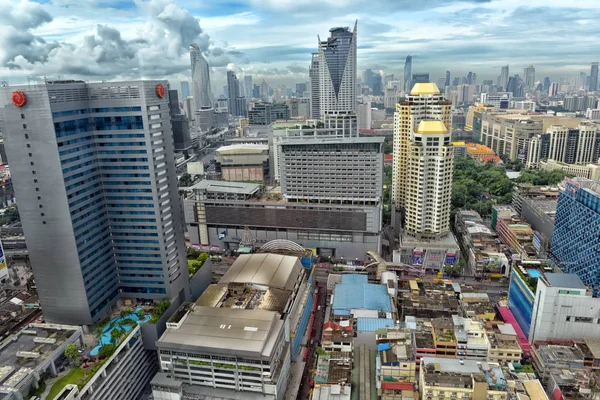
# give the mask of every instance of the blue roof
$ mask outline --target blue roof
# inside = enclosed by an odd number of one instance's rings
[[[333,306],[334,314],[339,315],[341,310],[362,309],[376,310],[387,312],[392,312],[390,299],[385,285],[366,283],[368,278],[364,275],[342,275],[342,283],[336,285],[335,288]]]
[[[392,327],[394,326],[394,320],[385,318],[368,318],[359,317],[357,320],[357,332],[374,332],[381,328]]]
[[[367,284],[368,282],[368,276],[363,274],[343,274],[342,277],[342,284]]]
[[[383,351],[390,350],[390,343],[381,343],[383,344],[378,344],[377,349],[379,351]]]

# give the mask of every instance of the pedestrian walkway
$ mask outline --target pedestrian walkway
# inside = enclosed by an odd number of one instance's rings
[[[287,390],[285,396],[285,400],[296,400],[300,386],[301,386],[302,382],[303,375],[305,367],[305,362],[301,359],[307,349],[303,346],[302,346],[297,360],[291,363],[290,374],[290,379],[288,383]]]

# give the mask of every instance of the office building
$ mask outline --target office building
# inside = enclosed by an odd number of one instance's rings
[[[512,93],[508,92],[499,92],[495,93],[480,93],[480,102],[486,105],[492,106],[497,109],[508,109],[512,95]]]
[[[359,102],[357,105],[357,110],[358,128],[365,130],[370,130],[372,126],[372,110],[370,100],[365,102]]]
[[[415,85],[405,100],[399,102],[396,106],[396,112],[394,116],[394,157],[392,187],[392,199],[398,208],[406,207],[409,158],[409,148],[414,135],[421,121],[431,121],[435,120],[442,121],[448,132],[450,129],[452,104],[444,99],[436,85],[432,83],[422,84]]]
[[[524,69],[524,75],[525,85],[531,90],[535,89],[535,68],[530,64],[529,66]]]
[[[289,109],[289,118],[307,119],[311,118],[310,111],[310,98],[293,98],[288,101]],[[275,119],[289,119],[287,118],[279,118],[279,117]]]
[[[586,116],[584,116],[588,119],[596,121],[600,121],[600,108],[596,109],[588,108],[586,111]]]
[[[247,100],[251,100],[254,97],[253,92],[253,79],[252,75],[245,75],[244,78],[244,96],[245,96]]]
[[[241,97],[239,87],[239,81],[234,71],[229,70],[227,73],[227,84],[228,106],[228,110],[230,115],[236,116],[240,115],[243,116],[248,116],[243,114],[244,110],[247,109],[245,102],[245,98]],[[242,105],[240,99],[244,99],[244,106],[240,108],[237,107]]]
[[[305,82],[301,83],[296,83],[296,88],[295,90],[296,96],[301,97],[303,97],[303,95],[308,89],[308,84]]]
[[[446,71],[445,80],[445,85],[443,86],[447,87],[445,86],[450,86],[450,83],[451,75],[450,71]]]
[[[310,103],[310,117],[313,118],[318,119],[321,117],[320,104],[320,90],[319,53],[312,53],[312,59],[311,64],[309,68],[309,81]]]
[[[507,88],[509,77],[509,66],[507,65],[501,68],[500,80],[499,84],[501,91],[508,91]]]
[[[408,156],[405,199],[405,230],[410,234],[417,236],[431,238],[447,234],[450,229],[450,207],[454,158],[454,151],[450,142],[451,136],[443,121],[437,120],[433,121],[425,120],[420,122],[415,132],[411,132],[408,150]]]
[[[331,28],[330,37],[323,41],[319,40],[318,58],[319,84],[319,104],[321,117],[331,111],[356,112],[357,40],[357,21],[352,32],[346,27]]]
[[[210,77],[210,68],[207,61],[196,43],[190,45],[191,68],[192,74],[192,94],[194,98],[195,106],[195,110],[199,109],[202,107],[212,106],[213,100]]]
[[[591,65],[589,91],[594,91],[598,90],[598,80],[599,76],[598,73],[599,67],[599,63],[594,61]]]
[[[413,86],[418,83],[428,83],[430,82],[430,78],[429,73],[425,72],[426,73],[413,73],[411,78],[411,82]]]
[[[546,171],[561,170],[567,174],[575,177],[579,177],[589,179],[595,181],[600,181],[600,163],[592,163],[584,165],[573,164],[569,164],[549,159],[545,161],[540,161],[539,168]]]
[[[405,61],[404,68],[404,92],[406,93],[410,93],[412,89],[413,84],[412,81],[412,56],[407,56]]]
[[[371,87],[372,87],[373,82],[372,81],[374,74],[372,70],[370,69],[366,69],[363,73],[363,82],[366,86]]]
[[[242,96],[238,96],[235,100],[235,103],[236,115],[239,116],[246,118],[248,117],[248,106],[246,98]]]
[[[289,381],[291,361],[299,355],[300,348],[310,317],[314,299],[310,270],[303,267],[298,257],[271,253],[241,254],[217,283],[210,285],[190,309],[169,327],[157,342],[161,373],[154,378],[152,386],[155,398],[183,399],[187,395],[218,397],[228,399],[240,398],[249,399],[283,399]],[[181,390],[183,396],[166,392],[169,387]],[[275,251],[287,250],[279,247]]]
[[[550,89],[551,82],[549,77],[545,77],[544,80],[542,90],[547,93],[548,93],[549,87]]]
[[[103,318],[118,298],[169,299],[187,295],[188,277],[174,158],[169,107],[165,81],[134,81],[87,84],[79,81],[48,81],[45,85],[0,88],[1,123],[10,164],[28,250],[46,322],[90,325]]]
[[[373,76],[372,81],[373,81],[372,88],[372,94],[375,96],[381,96],[383,92],[383,84],[381,75],[378,73]]]
[[[189,81],[181,81],[181,98],[184,99],[185,99],[191,96],[190,90]]]
[[[268,125],[277,120],[288,120],[290,116],[289,107],[285,104],[276,104],[260,102],[261,103],[255,103],[252,109],[248,112],[249,122],[252,125]]]
[[[558,94],[559,90],[559,83],[557,82],[552,82],[549,87],[548,92],[548,94],[550,97],[555,96]]]
[[[520,114],[500,114],[483,111],[478,126],[480,130],[480,141],[486,146],[490,148],[499,156],[504,155],[508,156],[512,160],[520,160],[525,162],[527,155],[527,147],[530,140],[537,135],[542,133],[544,123],[542,119],[534,119],[528,115]]]
[[[560,194],[557,207],[550,255],[565,273],[576,273],[584,283],[594,291],[594,295],[598,296],[600,289],[600,259],[599,255],[600,251],[600,206],[600,188],[598,183],[582,178],[575,178],[565,181],[566,189]]]
[[[180,107],[177,90],[168,90],[169,98],[169,104],[171,119],[171,123],[173,135],[174,148],[175,152],[186,152],[190,150],[192,146],[191,138],[189,128],[190,124],[188,118]]]

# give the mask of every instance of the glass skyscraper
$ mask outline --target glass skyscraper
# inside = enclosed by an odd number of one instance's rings
[[[87,84],[81,81],[50,81],[43,85],[0,88],[0,120],[27,245],[45,318],[49,322],[72,324],[91,324],[105,316],[110,307],[120,298],[149,299],[175,298],[187,294],[189,284],[175,166],[172,134],[166,81],[136,81]]]
[[[212,107],[213,98],[210,80],[210,68],[207,61],[196,43],[190,45],[191,70],[192,74],[192,96],[194,97],[195,109],[198,110],[202,107]]]

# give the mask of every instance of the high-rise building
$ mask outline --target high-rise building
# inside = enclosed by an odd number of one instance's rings
[[[194,43],[189,46],[191,60],[192,82],[193,89],[192,94],[194,98],[195,106],[196,110],[206,106],[212,106],[213,98],[211,87],[210,74],[210,68],[207,61],[202,54],[197,44]]]
[[[312,53],[312,59],[311,64],[309,68],[309,80],[310,102],[310,114],[311,118],[317,119],[321,117],[320,106],[320,85],[319,81],[320,77],[319,68],[319,53]]]
[[[550,87],[551,82],[549,77],[545,77],[544,80],[543,86],[542,90],[547,93]]]
[[[168,90],[169,100],[169,104],[171,119],[171,123],[173,134],[174,150],[177,152],[184,152],[189,150],[192,145],[189,127],[189,120],[181,108],[177,90]]]
[[[245,75],[244,78],[244,95],[249,102],[254,96],[253,95],[253,79],[252,75]]]
[[[413,73],[412,75],[411,82],[413,85],[419,83],[428,83],[430,82],[430,78],[429,73],[425,72],[426,73]]]
[[[398,209],[406,207],[407,189],[407,180],[409,164],[409,154],[412,137],[416,131],[421,121],[427,121],[438,120],[443,122],[448,131],[451,126],[451,114],[452,106],[450,102],[444,99],[435,83],[420,83],[415,85],[405,100],[397,103],[394,118],[394,153],[392,187],[392,199]]]
[[[525,95],[525,84],[518,74],[513,76],[509,78],[506,90],[508,92],[512,92],[514,97],[524,97]]]
[[[412,56],[407,56],[405,61],[404,70],[404,92],[409,94],[412,89]]]
[[[331,111],[356,112],[356,89],[357,53],[357,21],[352,32],[348,27],[339,27],[330,29],[330,37],[323,41],[319,40],[318,58],[319,62],[319,68],[320,112],[322,116]]]
[[[382,79],[380,74],[375,74],[372,78],[372,91],[374,96],[378,96],[382,95],[383,90],[383,86]]]
[[[533,90],[535,85],[535,68],[530,64],[529,66],[524,69],[525,85],[529,88]]]
[[[372,87],[373,82],[372,81],[373,75],[374,75],[372,70],[370,69],[366,69],[363,74],[363,82],[366,86],[371,87]]]
[[[555,219],[555,225],[552,237],[550,255],[564,272],[577,274],[586,285],[593,290],[596,298],[600,293],[600,185],[596,182],[582,178],[575,178],[565,181],[566,189],[559,196]]]
[[[190,91],[189,82],[187,81],[181,81],[181,98],[182,100],[188,98],[190,95]]]
[[[446,71],[445,80],[445,86],[450,86],[450,83],[451,75],[450,71]]]
[[[599,74],[598,76],[599,63],[594,61],[591,65],[590,80],[589,91],[594,91],[598,90],[598,80]]]
[[[296,88],[295,90],[296,96],[301,97],[303,96],[304,92],[306,92],[308,88],[308,84],[305,82],[301,83],[296,83]]]
[[[509,79],[509,67],[508,65],[501,67],[500,82],[501,91],[508,91],[507,88],[508,83]]]
[[[558,82],[552,82],[549,87],[548,91],[548,95],[551,96],[555,96],[557,95],[559,90],[559,86]]]
[[[120,298],[155,299],[186,297],[189,285],[177,182],[166,80],[89,83],[81,81],[49,81],[43,85],[0,88],[0,119],[24,231],[45,321],[78,325],[90,325],[106,316],[113,304]]]
[[[239,106],[238,98],[240,98],[239,81],[234,71],[229,70],[227,73],[227,81],[228,103],[228,109],[230,114],[235,116],[240,115],[240,111],[243,111],[243,107],[241,110],[238,110],[238,104]]]
[[[451,143],[451,136],[444,122],[440,120],[421,120],[418,125],[416,130],[411,131],[408,149],[408,156],[405,198],[405,229],[409,234],[421,237],[433,238],[447,234],[450,229],[450,214],[454,152]]]

